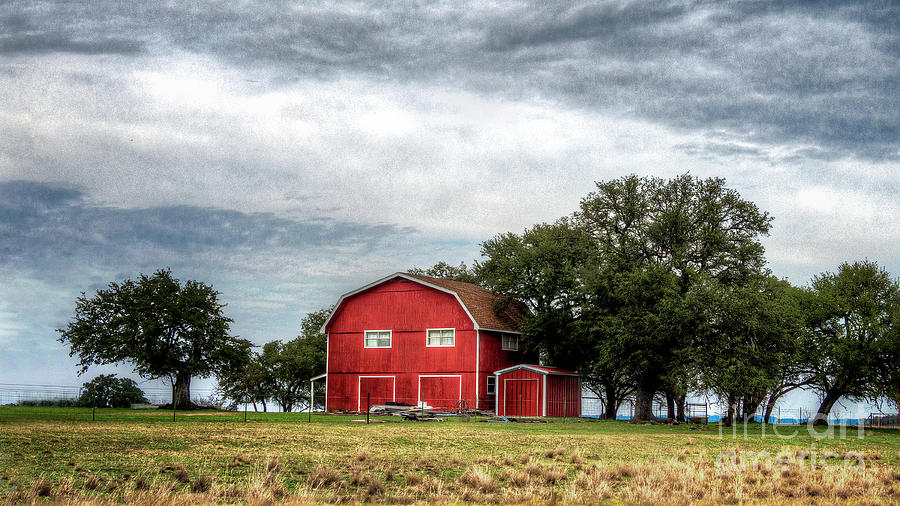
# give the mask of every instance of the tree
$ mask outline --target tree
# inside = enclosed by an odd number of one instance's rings
[[[258,411],[258,405],[262,406],[263,411],[267,412],[267,401],[273,397],[274,391],[274,383],[270,372],[266,368],[259,353],[250,352],[239,361],[234,361],[231,366],[220,373],[217,377],[218,384],[217,389],[222,396],[237,403],[252,403],[254,411]]]
[[[620,357],[622,365],[634,371],[637,376],[635,422],[653,418],[652,399],[656,393],[684,375],[678,368],[696,362],[696,338],[698,329],[696,285],[708,278],[724,285],[738,285],[748,278],[765,272],[763,250],[758,237],[768,233],[771,218],[727,186],[722,178],[699,179],[685,174],[670,180],[632,176],[596,184],[597,190],[583,199],[574,219],[580,227],[590,232],[599,250],[601,263],[598,299],[606,299],[604,307],[608,309],[607,323],[618,329],[615,336],[624,355]]]
[[[620,404],[633,388],[632,375],[616,361],[616,348],[603,336],[608,330],[599,319],[603,316],[590,291],[599,266],[600,258],[592,237],[567,217],[550,224],[538,224],[519,235],[511,233],[501,234],[482,244],[482,254],[486,259],[475,266],[475,274],[487,287],[512,299],[523,301],[530,308],[522,327],[523,346],[527,349],[539,350],[547,362],[577,371],[586,386],[603,398],[605,415],[614,419]]]
[[[134,404],[148,402],[143,392],[131,378],[116,378],[114,373],[109,375],[99,375],[90,381],[83,384],[82,392],[78,400],[78,405],[86,407],[115,408],[127,408]]]
[[[167,269],[158,271],[152,276],[141,275],[137,281],[127,280],[120,284],[114,282],[89,299],[83,292],[76,300],[74,319],[60,332],[59,342],[70,344],[70,356],[78,355],[81,375],[92,365],[126,362],[131,364],[137,374],[148,379],[169,378],[175,390],[175,404],[182,408],[193,407],[190,398],[190,381],[193,376],[206,377],[226,369],[249,354],[250,342],[229,335],[229,324],[233,321],[222,314],[224,306],[218,302],[219,293],[204,283],[191,280],[183,284]]]
[[[321,333],[321,329],[331,312],[331,307],[306,314],[301,323],[301,334],[294,339],[286,342],[279,340],[271,341],[262,346],[262,353],[255,353],[240,367],[236,367],[231,373],[219,378],[219,388],[229,397],[239,401],[252,402],[256,410],[256,402],[261,402],[265,411],[265,401],[270,399],[275,401],[283,411],[289,412],[304,404],[308,406],[309,400],[309,379],[324,372],[326,361],[326,335]]]
[[[698,362],[702,383],[706,389],[716,394],[719,399],[726,401],[728,408],[726,423],[730,425],[738,413],[745,418],[753,415],[768,393],[780,385],[780,374],[788,363],[796,359],[800,333],[804,330],[800,303],[802,290],[793,287],[787,282],[771,277],[762,277],[737,286],[723,286],[711,280],[704,288],[704,323],[701,344],[701,356]],[[743,409],[736,413],[735,409],[739,404]]]
[[[827,418],[835,403],[842,397],[874,400],[894,394],[889,387],[891,378],[895,378],[897,365],[896,343],[900,318],[900,285],[882,268],[872,261],[840,264],[837,273],[825,272],[812,280],[812,290],[816,297],[811,312],[810,330],[813,335],[814,357],[810,367],[812,371],[812,384],[820,393],[822,401],[815,417],[816,423],[827,423]]]
[[[444,262],[440,261],[430,268],[424,269],[415,267],[408,270],[409,273],[437,278],[466,282],[475,284],[479,284],[479,279],[475,271],[467,266],[463,261],[459,266],[455,267]]]

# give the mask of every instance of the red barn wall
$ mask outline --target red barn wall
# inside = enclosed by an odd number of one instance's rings
[[[536,353],[527,354],[517,351],[502,350],[502,341],[501,334],[497,332],[481,330],[481,345],[479,357],[479,409],[494,409],[495,405],[494,395],[487,395],[487,377],[492,376],[494,372],[511,366],[526,363],[537,364],[539,359]],[[520,349],[522,344],[520,341]]]
[[[581,390],[579,378],[577,376],[555,375],[547,375],[547,412],[546,416],[555,417],[580,417],[581,413]]]
[[[455,374],[453,389],[447,381],[425,380],[425,394],[437,401],[436,396],[441,396],[439,407],[454,407],[461,396],[473,405],[475,397],[475,356],[476,334],[471,320],[453,295],[403,279],[395,279],[344,299],[326,328],[328,335],[328,409],[356,410],[366,402],[361,390],[360,376],[393,376],[396,388],[392,399],[385,399],[384,393],[378,394],[379,404],[384,400],[416,404],[420,395],[420,376]],[[455,328],[455,347],[425,347],[426,331],[430,328]],[[364,348],[364,330],[392,330],[391,348]]]

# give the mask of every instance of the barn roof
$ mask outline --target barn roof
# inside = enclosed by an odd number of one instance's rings
[[[523,302],[513,300],[503,304],[504,297],[475,284],[402,272],[398,272],[343,295],[335,306],[334,310],[322,328],[323,332],[344,299],[378,285],[399,277],[454,295],[472,320],[475,325],[476,329],[520,333],[521,325],[527,313],[527,309]],[[495,310],[500,307],[500,311]]]
[[[574,372],[560,368],[545,366],[526,364],[519,364],[494,372],[495,375],[505,374],[505,373],[520,369],[530,370],[545,375],[565,375],[576,376],[578,375]]]
[[[438,286],[454,292],[459,298],[477,324],[480,329],[497,330],[520,333],[522,322],[527,313],[527,309],[523,302],[512,300],[505,304],[503,296],[474,284],[459,281],[436,278],[414,274],[404,273],[406,276]],[[501,310],[497,311],[498,306]]]

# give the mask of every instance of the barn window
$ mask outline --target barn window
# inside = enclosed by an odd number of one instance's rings
[[[365,341],[364,346],[367,348],[391,348],[391,330],[379,330],[377,331],[365,331]]]
[[[426,346],[433,347],[451,347],[455,345],[455,329],[428,329],[427,332]]]
[[[518,335],[509,334],[502,334],[502,350],[517,351],[519,350]]]
[[[486,394],[489,395],[495,395],[496,391],[496,376],[488,376],[487,379],[487,385]]]

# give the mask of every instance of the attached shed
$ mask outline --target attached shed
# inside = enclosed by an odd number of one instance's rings
[[[534,365],[521,364],[496,371],[496,401],[495,412],[501,416],[530,416],[577,417],[581,416],[581,389],[580,380],[576,373],[558,368]]]

